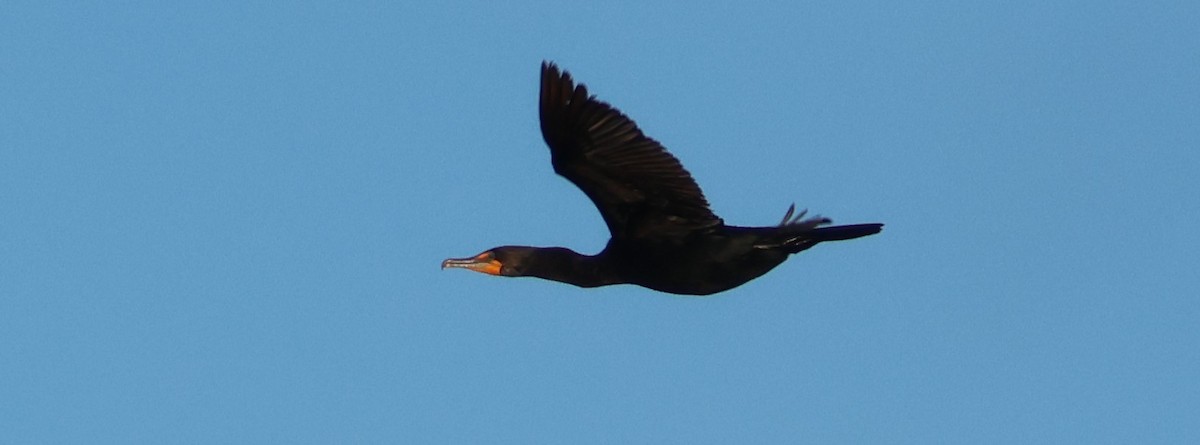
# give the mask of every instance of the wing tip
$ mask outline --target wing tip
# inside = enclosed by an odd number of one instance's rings
[[[547,60],[542,60],[541,69],[543,85],[547,86],[554,85],[561,85],[566,87],[562,89],[568,91],[574,89],[574,82],[570,73],[565,70],[560,68],[555,62]]]

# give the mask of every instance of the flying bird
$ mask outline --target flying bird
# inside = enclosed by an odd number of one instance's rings
[[[853,239],[879,233],[884,225],[879,223],[830,226],[831,220],[823,217],[807,217],[790,206],[779,225],[764,227],[743,227],[727,225],[710,210],[709,204],[689,172],[657,141],[645,135],[631,119],[612,106],[589,95],[586,85],[575,83],[570,74],[550,62],[542,62],[539,113],[542,135],[550,150],[553,170],[577,186],[592,200],[612,235],[605,248],[597,255],[585,255],[563,247],[499,246],[471,257],[446,259],[441,268],[463,268],[491,275],[515,277],[530,276],[588,288],[616,284],[632,284],[672,294],[707,295],[735,288],[770,271],[789,257],[822,242]]]

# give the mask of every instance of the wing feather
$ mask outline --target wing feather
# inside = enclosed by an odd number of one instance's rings
[[[614,107],[589,95],[586,86],[575,84],[569,73],[560,70],[552,63],[544,62],[542,66],[542,80],[539,112],[543,136],[551,151],[555,171],[576,185],[594,202],[614,237],[635,237],[652,236],[667,231],[691,230],[721,224],[721,220],[713,214],[701,190],[689,173],[661,144],[643,134],[634,122]]]

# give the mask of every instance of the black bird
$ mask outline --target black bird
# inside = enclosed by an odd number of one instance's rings
[[[569,74],[548,61],[542,63],[539,111],[542,134],[550,150],[554,171],[576,185],[595,203],[612,236],[603,251],[590,257],[562,247],[500,246],[471,257],[445,260],[441,267],[464,268],[496,276],[531,276],[586,287],[628,283],[674,294],[707,295],[731,289],[760,276],[782,263],[789,256],[822,242],[857,238],[881,232],[882,223],[821,227],[832,221],[821,217],[804,218],[805,210],[794,215],[794,204],[777,227],[742,227],[725,225],[711,210],[700,188],[676,158],[667,152],[658,142],[644,135],[634,122],[614,107],[589,95],[585,85],[576,85]]]

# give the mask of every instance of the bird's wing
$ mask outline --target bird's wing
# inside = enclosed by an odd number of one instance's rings
[[[551,151],[554,170],[580,188],[596,205],[614,238],[639,238],[720,225],[722,221],[713,214],[700,188],[676,158],[655,140],[644,135],[634,122],[615,108],[590,96],[585,85],[575,85],[569,73],[562,71],[552,63],[544,62],[542,66],[539,112],[542,134]]]

